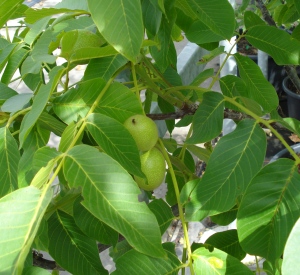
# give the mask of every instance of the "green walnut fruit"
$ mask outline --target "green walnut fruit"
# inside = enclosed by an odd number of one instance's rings
[[[138,114],[133,116],[132,116],[125,121],[124,125],[130,133],[134,139],[136,143],[139,150],[142,151],[147,151],[154,147],[158,140],[158,132],[157,127],[153,120],[144,115],[140,115]]]
[[[142,172],[146,175],[147,180],[144,179],[136,176],[134,177],[139,187],[147,191],[151,191],[155,189],[161,185],[164,179],[165,175],[165,169],[166,167],[164,158],[162,154],[158,149],[155,147],[141,155],[141,168]]]
[[[99,47],[103,44],[103,39],[99,36],[92,32],[88,30],[83,29],[79,29],[77,30],[72,30],[65,33],[60,42],[61,54],[59,55],[65,58],[65,59],[69,59],[73,53],[77,50],[84,48]]]

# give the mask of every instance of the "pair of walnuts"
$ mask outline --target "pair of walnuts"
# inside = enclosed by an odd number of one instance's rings
[[[146,175],[146,179],[135,176],[133,176],[139,187],[147,191],[151,191],[160,186],[164,179],[165,175],[165,160],[160,150],[154,147],[158,140],[158,132],[156,124],[151,119],[146,116],[137,114],[128,118],[124,123],[125,128],[130,132],[136,143],[138,148],[141,152],[140,158],[141,160],[141,170]]]

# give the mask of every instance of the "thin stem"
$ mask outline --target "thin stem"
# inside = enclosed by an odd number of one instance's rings
[[[256,270],[258,271],[258,275],[262,274],[260,273],[260,269],[257,256],[255,256],[256,266]]]
[[[165,148],[161,139],[159,139],[159,143],[161,150],[162,153],[166,161],[168,166],[169,172],[171,176],[175,192],[177,202],[178,206],[180,220],[182,224],[184,235],[184,248],[186,248],[188,255],[188,264],[190,268],[191,275],[194,275],[191,256],[192,254],[188,235],[188,231],[187,224],[185,221],[184,213],[183,211],[183,207],[180,201],[180,192],[178,186],[177,180],[175,175],[173,167],[168,154]]]
[[[179,160],[180,158],[183,162],[184,161],[185,153],[187,146],[187,145],[185,142],[181,150],[179,156]],[[187,134],[186,139],[190,138],[190,137],[192,133],[193,128],[192,125],[193,125],[192,123]]]
[[[31,111],[32,106],[31,106],[27,108],[26,108],[22,110],[21,110],[10,117],[7,122],[6,127],[9,128],[9,127],[14,120],[19,116],[25,113],[27,113],[30,109]]]

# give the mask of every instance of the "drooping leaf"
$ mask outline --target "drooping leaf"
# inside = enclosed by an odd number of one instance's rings
[[[230,39],[233,35],[235,27],[235,20],[234,11],[230,3],[226,0],[185,0],[189,5],[198,18],[200,20],[209,28],[211,32],[220,36],[224,39]]]
[[[39,126],[52,132],[58,136],[61,136],[66,127],[66,125],[53,116],[47,112],[42,112],[40,116],[39,115],[38,124]]]
[[[8,128],[4,127],[0,129],[0,198],[16,189],[17,189],[18,183],[17,176],[18,166],[20,158],[20,154],[18,148],[17,142],[16,141],[10,132]]]
[[[286,31],[270,26],[256,26],[250,29],[249,29],[246,35],[247,40],[254,46],[267,53],[271,56],[278,65],[298,65],[300,61],[300,42],[292,38]]]
[[[194,116],[193,121],[193,135],[185,142],[188,144],[202,143],[212,139],[219,135],[222,129],[223,122],[224,98],[222,94],[215,92],[208,92],[203,95],[203,100],[200,104]]]
[[[163,257],[165,254],[161,246],[160,233],[157,221],[151,211],[142,203],[138,203],[138,198],[139,190],[132,178],[118,163],[104,153],[100,153],[94,148],[84,145],[79,145],[72,148],[65,157],[64,172],[66,178],[72,187],[82,187],[82,195],[84,198],[82,205],[95,216],[123,235],[132,246],[138,251],[154,257]]]
[[[205,244],[209,244],[215,247],[240,260],[244,259],[246,255],[239,243],[238,237],[237,230],[226,230],[228,231],[218,232],[209,237],[205,242]]]
[[[157,219],[160,227],[161,234],[163,234],[167,229],[171,223],[174,218],[174,216],[172,212],[170,207],[164,200],[160,199],[156,200],[154,200],[148,204],[148,206],[152,212],[153,212]]]
[[[47,104],[50,97],[53,91],[55,90],[58,83],[64,71],[64,68],[59,67],[55,67],[51,72],[53,77],[50,80],[47,84],[42,86],[38,93],[35,97],[33,101],[32,108],[25,116],[22,122],[20,132],[19,138],[20,142],[20,147],[22,147],[25,140],[29,133],[29,132],[37,121]]]
[[[168,274],[173,275],[178,274],[180,263],[179,259],[170,252],[165,250],[167,254],[167,259],[152,258],[147,255],[139,253],[139,252],[134,250],[130,250],[116,260],[116,271],[113,272],[112,275],[119,275],[142,274]],[[134,259],[134,261],[131,260]]]
[[[31,248],[35,236],[38,230],[39,225],[49,203],[52,198],[52,193],[51,188],[40,190],[32,186],[28,186],[17,190],[0,199],[0,244],[0,273],[5,274],[21,274],[25,260]]]
[[[94,239],[103,244],[111,245],[115,246],[118,241],[118,233],[110,227],[98,219],[93,215],[80,203],[82,199],[78,198],[75,202],[73,207],[74,219],[77,226],[89,237]]]
[[[134,140],[132,136],[124,126],[124,125],[116,120],[105,115],[99,114],[92,114],[87,117],[86,124],[87,128],[95,140],[98,144],[106,153],[117,161],[130,173],[140,177],[144,177],[141,168],[140,158],[139,151]]]
[[[281,256],[289,234],[293,226],[298,219],[300,214],[300,191],[299,184],[300,176],[298,172],[298,168],[292,160],[288,159],[280,159],[265,166],[253,179],[247,189],[243,197],[238,211],[237,220],[238,233],[240,242],[244,250],[248,253],[262,256],[268,260],[273,262]]]
[[[139,54],[144,36],[142,14],[141,4],[139,0],[87,0],[89,9],[93,19],[99,31],[108,42],[111,45],[120,53],[126,57],[126,58],[135,63]]]
[[[0,38],[0,40],[7,42],[7,43],[3,43],[0,47],[0,71],[2,71],[2,70],[7,63],[9,59],[13,53],[16,47],[17,47],[17,43],[9,43],[4,38]]]
[[[246,85],[247,91],[247,97],[254,100],[261,105],[265,112],[269,112],[277,108],[278,104],[278,97],[276,91],[272,85],[266,80],[257,64],[248,57],[247,56],[243,56],[238,53],[234,55],[238,65],[240,74],[242,78]]]
[[[13,96],[17,95],[18,94],[17,92],[6,85],[0,82],[0,104],[4,104],[2,103]]]
[[[204,174],[199,182],[190,195],[189,201],[186,205],[186,215],[188,220],[193,220],[197,221],[202,219],[209,215],[214,215],[229,210],[235,205],[237,196],[243,193],[252,178],[261,168],[264,160],[266,147],[266,139],[265,134],[262,129],[251,120],[244,120],[239,123],[234,131],[221,138],[211,155]]]
[[[201,247],[194,251],[192,255],[193,260],[194,264],[194,270],[196,274],[210,274],[215,275],[236,274],[250,275],[253,274],[251,270],[234,257],[216,248],[211,253],[207,248]]]
[[[288,238],[284,251],[282,267],[282,274],[284,275],[293,274],[296,270],[300,270],[300,263],[298,257],[298,251],[300,244],[300,219],[298,219],[298,220],[294,226]]]
[[[49,245],[49,252],[58,264],[73,274],[108,274],[107,270],[103,268],[99,256],[96,241],[87,237],[77,226],[73,217],[63,212],[58,210],[49,218],[48,223]]]
[[[20,49],[14,52],[10,57],[1,78],[1,82],[5,84],[9,84],[13,76],[18,69],[21,65],[23,61],[28,54],[29,51],[23,48],[20,48]]]

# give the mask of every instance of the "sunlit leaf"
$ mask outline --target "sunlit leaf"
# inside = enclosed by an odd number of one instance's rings
[[[248,253],[262,256],[268,260],[273,262],[282,255],[285,243],[293,226],[300,216],[300,190],[299,186],[300,176],[298,172],[298,168],[292,160],[288,159],[280,159],[265,166],[252,180],[243,197],[238,211],[237,220],[238,233],[240,242],[244,250]]]
[[[222,137],[213,151],[208,162],[205,173],[191,194],[186,205],[186,215],[188,220],[193,220],[197,221],[203,219],[208,215],[212,215],[227,211],[235,205],[237,196],[243,193],[254,175],[260,170],[264,161],[266,145],[266,139],[265,134],[262,129],[251,120],[244,120],[239,123],[234,131]]]
[[[114,160],[105,154],[99,152],[94,148],[84,145],[78,145],[71,149],[65,158],[64,171],[65,176],[69,183],[73,187],[82,187],[82,194],[84,198],[82,205],[87,209],[95,216],[123,235],[132,246],[138,251],[156,257],[163,257],[165,254],[161,246],[159,226],[155,217],[145,204],[138,202],[139,189],[129,174]]]
[[[31,248],[35,236],[38,230],[39,225],[49,203],[52,197],[52,193],[51,188],[40,190],[32,186],[28,186],[17,190],[0,199],[0,244],[0,273],[7,274],[21,274],[25,260]]]

